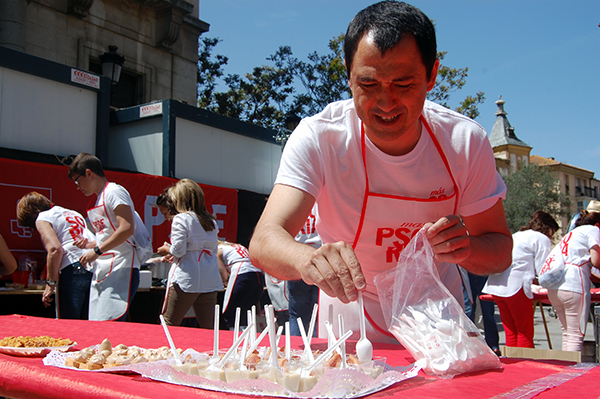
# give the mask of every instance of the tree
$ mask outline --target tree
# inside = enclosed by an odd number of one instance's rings
[[[276,53],[266,58],[272,64],[253,68],[253,72],[243,76],[229,75],[223,79],[228,90],[216,93],[216,79],[223,76],[223,67],[228,61],[227,57],[221,56],[212,57],[212,52],[219,40],[205,38],[199,54],[198,91],[199,95],[198,106],[224,115],[273,129],[281,129],[285,127],[285,120],[292,115],[302,117],[312,115],[319,112],[330,102],[351,98],[351,92],[348,85],[342,50],[344,35],[342,34],[329,40],[329,53],[320,56],[316,51],[308,55],[308,61],[302,61],[293,56],[290,46],[281,46]],[[451,94],[459,90],[465,85],[469,68],[456,69],[441,65],[439,69],[435,88],[427,95],[429,99],[447,107]],[[474,96],[467,96],[455,110],[475,119],[479,114],[477,106],[485,100],[484,93],[479,92]],[[442,61],[446,53],[441,51],[438,56]]]
[[[212,38],[205,37],[201,41],[198,58],[197,86],[198,98],[198,107],[206,109],[210,109],[214,107],[215,91],[217,84],[217,80],[223,76],[223,67],[228,61],[228,57],[220,55],[216,55],[213,60],[212,52],[213,48],[217,45],[220,40],[216,38]]]
[[[466,83],[466,79],[468,75],[468,67],[460,69],[450,68],[441,63],[447,52],[438,52],[437,56],[440,61],[436,83],[435,87],[428,93],[427,98],[432,101],[449,108],[448,102],[452,93],[461,89]],[[479,92],[474,96],[467,96],[454,110],[473,119],[479,116],[478,105],[484,102],[485,98],[483,92]]]
[[[503,177],[507,187],[507,192],[504,204],[507,219],[510,230],[514,233],[519,230],[522,226],[526,225],[535,211],[540,210],[547,212],[557,218],[565,216],[570,216],[569,212],[570,200],[567,196],[561,193],[559,189],[559,181],[546,169],[534,164],[521,167],[518,171]]]

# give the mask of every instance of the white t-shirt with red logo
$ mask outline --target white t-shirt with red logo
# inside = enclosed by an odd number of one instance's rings
[[[300,189],[315,197],[318,205],[317,229],[323,243],[342,241],[352,243],[359,226],[366,185],[361,146],[361,122],[356,113],[352,99],[329,104],[320,114],[302,120],[287,142],[275,183],[287,185]],[[479,124],[464,116],[426,100],[423,111],[423,115],[434,133],[447,160],[458,189],[458,204],[457,213],[464,216],[471,216],[489,209],[501,198],[505,197],[506,187],[496,169],[495,160],[486,132]],[[381,151],[366,137],[366,157],[371,192],[424,199],[448,197],[454,193],[454,186],[435,144],[423,126],[421,138],[415,148],[408,154],[401,156],[391,156]],[[394,215],[390,215],[391,223],[398,225],[406,221],[393,221]],[[415,223],[414,230],[418,230],[423,224]]]
[[[82,215],[77,212],[58,206],[54,206],[50,209],[39,213],[36,221],[44,221],[50,223],[62,246],[63,250],[63,256],[61,266],[61,270],[66,267],[78,261],[79,257],[89,250],[77,248],[74,244],[74,240],[79,237],[87,238],[89,240],[94,240],[94,235],[86,227],[85,220]]]
[[[251,262],[249,257],[249,253],[246,247],[239,244],[235,244],[231,245],[227,244],[219,244],[218,248],[222,250],[223,263],[230,271],[232,265],[238,263],[239,269],[238,274],[242,274],[250,272],[257,272],[262,273],[262,270],[254,266]]]

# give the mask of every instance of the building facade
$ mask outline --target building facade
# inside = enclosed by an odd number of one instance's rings
[[[510,174],[531,163],[547,169],[558,179],[561,193],[569,197],[571,215],[586,208],[591,200],[600,200],[600,181],[594,178],[594,172],[575,166],[559,162],[554,159],[530,154],[532,148],[516,136],[515,130],[510,124],[507,117],[507,113],[504,109],[505,102],[500,98],[496,103],[498,108],[497,117],[491,132],[489,139],[495,155],[497,170],[503,175]],[[559,222],[562,228],[568,226],[569,218],[563,217]]]
[[[121,108],[150,102],[155,100],[170,99],[196,105],[197,93],[196,85],[199,35],[209,30],[209,24],[198,19],[199,0],[1,0],[0,5],[0,45],[86,71],[101,73],[100,56],[108,51],[108,46],[116,46],[119,54],[125,57],[119,84],[114,86],[111,102],[114,107]]]

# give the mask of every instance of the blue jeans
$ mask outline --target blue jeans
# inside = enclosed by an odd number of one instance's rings
[[[60,270],[56,303],[56,310],[57,318],[62,319],[77,319],[88,320],[90,288],[93,274],[85,269],[78,261]]]
[[[248,272],[238,275],[232,288],[231,294],[227,308],[223,314],[224,321],[229,329],[233,329],[235,325],[235,314],[238,307],[241,309],[240,316],[240,326],[247,326],[247,311],[251,309],[253,305],[257,307],[263,294],[265,283],[264,273],[260,272]],[[259,308],[256,312],[260,312]]]
[[[131,279],[130,284],[130,288],[127,311],[120,318],[115,320],[116,321],[127,321],[128,312],[134,297],[139,285],[140,278],[139,273],[139,269],[134,268],[132,271]]]
[[[291,335],[299,336],[301,335],[297,320],[297,318],[301,318],[306,332],[307,334],[313,310],[314,304],[318,303],[319,293],[319,288],[315,285],[309,285],[301,280],[295,280],[293,281],[288,281],[289,307],[289,313],[290,331]],[[317,329],[315,328],[313,332],[313,337],[317,337]]]
[[[485,340],[489,347],[494,348],[499,348],[499,335],[495,318],[495,306],[494,302],[488,301],[478,301],[481,305],[481,310],[483,321]],[[469,272],[469,280],[473,298],[473,302],[470,307],[465,302],[465,311],[468,317],[473,321],[475,317],[477,300],[482,291],[488,278],[487,276],[481,276],[473,274]]]

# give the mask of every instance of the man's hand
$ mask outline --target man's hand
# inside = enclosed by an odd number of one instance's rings
[[[328,295],[340,299],[344,304],[358,299],[358,291],[364,289],[366,285],[364,276],[361,270],[360,264],[351,246],[343,241],[331,244],[326,244],[314,251],[307,263],[300,266],[299,271],[303,279],[307,284],[316,285]]]
[[[424,229],[426,230],[425,235],[429,242],[432,246],[436,259],[442,262],[455,263],[459,264],[470,256],[471,252],[471,242],[467,230],[460,217],[453,215],[440,218],[436,223],[429,223],[425,224]]]

